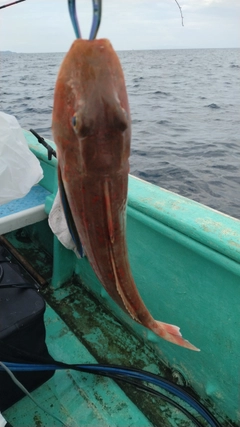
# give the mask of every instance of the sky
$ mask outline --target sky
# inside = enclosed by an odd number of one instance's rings
[[[175,0],[102,0],[103,4],[101,25],[97,38],[109,38],[116,50],[208,48],[233,48],[240,47],[240,0],[177,0],[182,9],[184,27],[182,23],[180,12]],[[16,52],[66,52],[75,38],[68,12],[67,0],[27,0],[21,3],[0,10],[0,51],[9,50]],[[83,38],[88,38],[92,19],[92,0],[76,0],[77,9],[79,22]],[[0,0],[1,6],[14,0]]]

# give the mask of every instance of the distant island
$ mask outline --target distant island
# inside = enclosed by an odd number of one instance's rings
[[[6,51],[0,51],[0,54],[15,54],[17,53],[9,50]]]

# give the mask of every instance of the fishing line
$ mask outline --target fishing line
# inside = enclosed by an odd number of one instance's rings
[[[0,9],[2,9],[16,4],[22,2],[26,0],[17,0],[15,1],[10,3],[0,6]]]

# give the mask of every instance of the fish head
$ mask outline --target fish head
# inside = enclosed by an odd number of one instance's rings
[[[89,41],[78,39],[73,44],[66,56],[60,68],[55,88],[52,124],[53,135],[57,148],[59,163],[63,162],[76,168],[79,174],[99,173],[108,174],[115,173],[123,168],[129,168],[128,160],[130,153],[131,125],[130,113],[123,72],[117,55],[108,40],[102,39]]]

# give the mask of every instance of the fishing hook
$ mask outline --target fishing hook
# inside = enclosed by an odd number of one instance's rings
[[[102,0],[92,0],[93,6],[93,18],[92,25],[89,38],[91,40],[95,39],[101,22],[102,2]],[[69,12],[74,31],[77,38],[82,38],[80,29],[77,16],[75,0],[68,0],[68,4]]]

